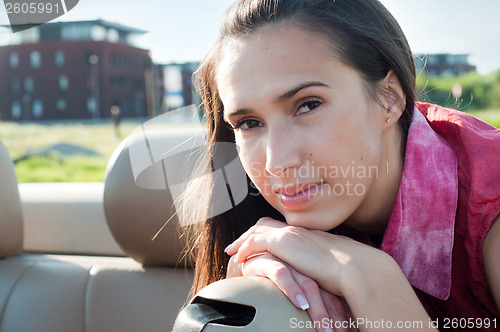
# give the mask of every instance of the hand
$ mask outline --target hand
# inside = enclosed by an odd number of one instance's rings
[[[230,259],[227,270],[227,278],[248,275],[267,277],[276,284],[296,307],[303,310],[307,310],[310,317],[313,322],[317,322],[315,326],[318,332],[327,331],[331,331],[332,322],[341,321],[341,322],[348,321],[349,317],[352,317],[345,301],[339,297],[331,294],[319,288],[318,284],[312,279],[294,269],[287,264],[268,253],[251,257],[243,263],[235,263],[234,256]],[[348,329],[340,329],[336,328],[335,331],[351,331]]]
[[[402,271],[392,257],[377,249],[342,236],[335,235],[322,231],[290,226],[282,222],[269,218],[262,218],[239,238],[226,248],[226,253],[230,254],[234,263],[240,264],[257,255],[270,254],[295,271],[315,281],[320,288],[331,294],[340,296],[345,299],[355,317],[361,317],[369,321],[385,321],[395,325],[399,321],[419,321],[425,325],[429,317]],[[301,289],[299,280],[287,278],[288,282],[281,281],[277,284],[292,301],[297,288]],[[371,329],[360,326],[360,330],[367,331]],[[323,307],[328,307],[322,297]],[[285,273],[279,272],[282,280]],[[435,330],[430,327],[423,330]]]
[[[376,267],[373,263],[373,256],[382,252],[343,236],[333,235],[323,231],[311,230],[300,227],[289,226],[285,223],[269,218],[263,218],[225,249],[229,255],[234,255],[234,262],[241,263],[254,255],[269,253],[291,266],[296,270],[316,281],[321,287],[330,293],[342,296],[342,290],[343,284],[353,285],[352,265],[359,265],[366,262],[367,266],[372,265]]]

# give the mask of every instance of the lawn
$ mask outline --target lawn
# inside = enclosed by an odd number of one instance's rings
[[[95,151],[99,155],[95,156],[78,155],[67,157],[54,153],[44,156],[37,156],[18,161],[15,166],[19,182],[64,182],[103,181],[106,167],[113,152],[122,140],[142,123],[129,121],[120,124],[120,135],[117,136],[111,123],[87,124],[79,123],[31,124],[23,124],[8,122],[0,122],[0,139],[7,148],[13,160],[19,159],[29,152],[37,149],[41,149],[59,143],[69,143]],[[476,111],[470,113],[500,129],[500,110],[492,110],[488,111]]]
[[[97,124],[72,122],[47,124],[0,122],[0,141],[6,146],[12,159],[16,161],[15,168],[19,182],[70,182],[103,181],[107,164],[113,152],[122,140],[126,138],[130,133],[142,123],[131,121],[125,121],[120,124],[118,136],[111,123],[101,123]],[[26,154],[35,151],[35,152],[60,143],[69,143],[95,152],[96,156],[80,155],[64,156],[56,152],[45,155],[35,156],[23,159]]]
[[[469,112],[469,113],[482,120],[489,123],[495,127],[500,129],[500,109],[498,110],[493,110],[477,111],[473,111]]]
[[[55,153],[45,156],[36,156],[16,162],[15,167],[19,182],[86,181],[102,181],[109,157],[117,146],[138,124],[132,123],[123,123],[120,129],[123,137],[117,137],[111,124],[107,123],[97,124],[70,123],[40,124],[27,124],[8,122],[0,122],[0,139],[8,150],[12,159],[17,160],[29,153],[60,143],[69,143],[95,151],[99,156],[87,156],[79,155],[67,157]]]

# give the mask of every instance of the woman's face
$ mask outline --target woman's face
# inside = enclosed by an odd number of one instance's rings
[[[264,27],[245,39],[233,40],[224,47],[224,55],[217,71],[217,84],[224,107],[224,119],[235,128],[235,136],[240,158],[247,173],[260,192],[270,204],[284,215],[288,224],[313,229],[330,230],[347,220],[348,223],[365,210],[366,201],[376,199],[374,185],[385,168],[385,160],[383,156],[382,139],[387,117],[385,113],[369,95],[358,72],[336,59],[330,45],[324,39],[299,28],[286,24]]]

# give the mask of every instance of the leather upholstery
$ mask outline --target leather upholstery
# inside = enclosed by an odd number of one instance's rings
[[[42,331],[61,332],[103,332],[170,331],[177,315],[187,298],[193,279],[193,270],[177,265],[184,244],[178,239],[178,224],[173,220],[160,234],[156,241],[150,240],[172,214],[172,200],[167,190],[145,189],[137,186],[131,173],[126,144],[119,146],[108,168],[105,184],[99,183],[21,184],[21,197],[12,162],[5,148],[0,143],[0,174],[2,178],[0,189],[0,332],[38,332]],[[172,142],[184,137],[183,131],[174,134]],[[26,218],[23,254],[23,212]],[[109,231],[104,216],[109,217]],[[134,258],[116,256],[125,254]]]
[[[170,331],[179,310],[185,302],[192,282],[192,270],[153,267],[145,268],[130,258],[30,254],[25,254],[20,256],[0,261],[0,332],[39,332],[43,331],[58,332],[135,332],[139,331],[154,332]]]
[[[48,253],[68,253],[86,255],[125,256],[113,239],[105,220],[102,200],[104,189],[104,184],[99,182],[83,183],[22,183],[18,185],[22,204],[24,220],[24,251]]]
[[[248,276],[224,279],[213,283],[200,290],[186,307],[180,312],[172,332],[194,332],[198,331],[211,332],[235,331],[242,332],[265,331],[301,331],[316,332],[307,312],[296,308],[275,285],[272,281],[266,278],[253,276]]]
[[[23,243],[23,229],[22,212],[17,184],[17,179],[11,159],[4,145],[0,142],[0,174],[1,178],[0,193],[0,259],[21,254]]]
[[[177,266],[186,243],[179,236],[179,222],[175,214],[174,201],[168,187],[168,180],[166,176],[168,167],[180,168],[178,161],[175,157],[149,161],[152,147],[159,146],[166,152],[172,151],[195,135],[199,134],[199,130],[172,130],[169,132],[159,131],[147,133],[147,144],[143,142],[145,136],[141,133],[129,136],[115,152],[109,163],[105,179],[104,208],[107,222],[115,240],[126,254],[144,265],[153,266]],[[146,167],[138,176],[134,176],[131,159],[131,150],[137,151],[137,146],[149,149],[139,156],[145,159]]]

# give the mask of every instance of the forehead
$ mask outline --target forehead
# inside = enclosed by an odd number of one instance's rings
[[[249,35],[241,38],[227,40],[222,49],[222,57],[217,68],[216,77],[219,92],[225,104],[234,93],[238,92],[248,94],[258,90],[273,91],[275,86],[279,86],[284,84],[293,85],[299,81],[308,80],[317,80],[322,76],[326,75],[325,66],[336,66],[339,62],[331,44],[323,37],[296,26],[286,23],[282,23],[261,28]]]

